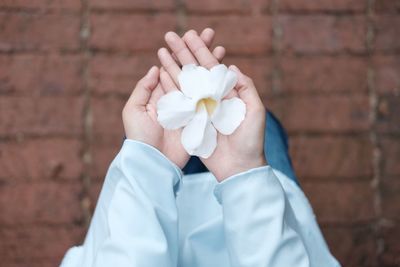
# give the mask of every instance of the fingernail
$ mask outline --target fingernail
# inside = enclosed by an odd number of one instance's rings
[[[154,72],[157,67],[156,66],[152,66],[149,70],[147,74],[148,75],[149,75],[153,72]]]

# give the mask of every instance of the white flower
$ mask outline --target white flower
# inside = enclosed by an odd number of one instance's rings
[[[157,105],[158,120],[162,127],[169,129],[177,129],[183,127],[181,138],[182,145],[189,154],[207,158],[213,153],[217,145],[217,129],[221,134],[228,135],[232,134],[244,119],[246,111],[245,103],[240,99],[236,97],[228,99],[222,99],[235,87],[237,80],[237,74],[222,64],[218,65],[209,70],[203,67],[190,64],[184,66],[178,77],[180,90],[176,90],[169,93],[160,98]]]

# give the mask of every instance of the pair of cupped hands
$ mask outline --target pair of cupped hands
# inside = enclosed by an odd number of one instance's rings
[[[161,64],[161,68],[153,66],[147,73],[136,85],[123,110],[122,115],[126,138],[143,142],[156,148],[181,169],[185,166],[190,157],[183,147],[181,141],[181,135],[182,129],[172,130],[164,129],[157,120],[157,101],[164,95],[172,90],[179,90],[178,76],[181,71],[181,66],[188,64],[196,64],[209,69],[219,64],[225,56],[225,49],[220,45],[210,51],[215,34],[212,29],[208,28],[199,34],[193,30],[186,32],[182,38],[174,32],[165,33],[165,40],[170,49],[162,48],[158,49],[158,57]],[[213,154],[208,159],[201,158],[203,163],[219,182],[231,176],[250,169],[267,165],[264,153],[265,109],[252,80],[240,71],[238,67],[233,65],[228,67],[237,74],[237,84],[228,97],[238,96],[246,105],[246,115],[239,127],[230,135],[225,135],[218,133],[217,140],[218,144]]]

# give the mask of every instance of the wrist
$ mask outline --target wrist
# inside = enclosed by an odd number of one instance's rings
[[[232,176],[255,168],[262,167],[267,165],[267,163],[266,159],[264,155],[260,156],[260,157],[252,159],[253,160],[237,161],[235,160],[231,163],[227,165],[223,168],[218,169],[218,170],[214,175],[219,183],[226,179]]]

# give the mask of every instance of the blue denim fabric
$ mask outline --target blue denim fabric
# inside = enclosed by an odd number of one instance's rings
[[[295,182],[299,185],[299,183],[294,173],[291,161],[288,150],[288,138],[286,133],[284,129],[279,121],[271,112],[267,111],[266,122],[265,140],[264,149],[267,160],[269,165],[273,168],[282,172],[289,178]],[[207,169],[197,156],[192,156],[189,161],[183,169],[184,174],[191,174],[203,172],[207,172]]]

